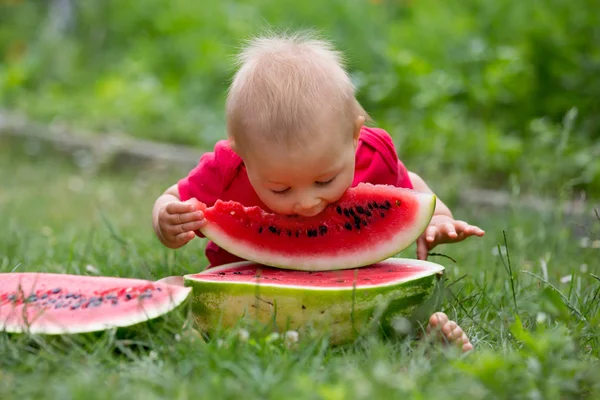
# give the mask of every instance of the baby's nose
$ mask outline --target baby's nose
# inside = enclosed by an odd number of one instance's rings
[[[304,198],[299,202],[297,203],[295,212],[300,215],[304,215],[305,216],[314,214],[314,210],[319,206],[320,202],[321,201],[317,198]]]

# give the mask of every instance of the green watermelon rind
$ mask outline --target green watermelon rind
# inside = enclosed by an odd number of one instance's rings
[[[311,254],[296,255],[282,254],[263,248],[253,243],[232,239],[227,232],[215,224],[208,224],[201,229],[203,235],[214,242],[227,251],[244,259],[278,268],[308,271],[320,271],[345,269],[359,267],[375,263],[398,254],[412,244],[424,231],[432,218],[437,201],[436,196],[430,193],[417,192],[410,190],[419,200],[419,205],[413,225],[396,233],[393,237],[380,242],[376,248],[368,250],[362,249],[353,250],[346,248],[342,249],[336,254],[311,256]],[[409,189],[394,188],[397,190],[408,191]]]
[[[257,284],[250,282],[199,281],[196,277],[202,274],[184,276],[185,285],[193,288],[191,309],[195,319],[201,329],[209,332],[217,327],[234,327],[244,315],[264,325],[272,324],[280,331],[313,329],[329,332],[331,342],[336,345],[349,342],[376,326],[387,332],[393,331],[392,324],[395,318],[402,317],[412,321],[422,319],[421,313],[424,305],[430,302],[439,285],[444,269],[441,265],[425,261],[396,258],[390,259],[417,265],[427,265],[432,269],[413,278],[385,284],[353,288],[354,287],[327,288],[310,286],[304,287],[285,286],[276,284]]]
[[[169,293],[169,298],[158,306],[144,306],[142,310],[134,314],[130,313],[119,319],[114,319],[104,324],[99,323],[86,325],[85,323],[60,326],[55,324],[51,327],[41,327],[35,324],[35,322],[28,326],[18,325],[8,325],[0,319],[0,332],[4,332],[10,334],[18,334],[41,335],[49,336],[91,334],[114,329],[125,331],[134,332],[142,327],[161,320],[165,320],[172,316],[184,311],[190,300],[192,291],[190,288],[172,287],[173,291]],[[141,280],[131,278],[132,284],[141,282]],[[45,275],[59,275],[61,274],[41,273]],[[129,279],[127,278],[115,278],[118,279]]]

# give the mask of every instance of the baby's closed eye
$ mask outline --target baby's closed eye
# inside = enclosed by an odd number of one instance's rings
[[[318,186],[325,186],[331,183],[335,180],[336,177],[335,176],[325,181],[317,181],[314,183]]]

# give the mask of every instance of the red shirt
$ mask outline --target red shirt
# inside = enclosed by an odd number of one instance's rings
[[[178,188],[181,200],[185,201],[194,197],[208,206],[212,206],[218,198],[224,201],[232,200],[247,206],[259,206],[265,210],[270,211],[262,202],[251,185],[243,161],[229,146],[225,139],[216,143],[213,153],[209,152],[202,155],[198,164],[187,176],[178,182]],[[398,158],[392,139],[388,133],[382,129],[363,127],[360,134],[356,152],[355,171],[353,187],[362,182],[393,185],[398,187],[413,188],[406,168]],[[209,241],[205,251],[211,267],[242,260]]]

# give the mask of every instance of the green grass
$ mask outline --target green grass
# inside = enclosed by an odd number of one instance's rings
[[[294,347],[264,331],[247,326],[251,337],[244,341],[237,329],[225,331],[207,341],[197,336],[190,325],[176,330],[173,326],[133,341],[107,335],[85,345],[34,344],[24,338],[0,335],[0,399],[46,398],[51,399],[258,398],[346,399],[403,398],[426,399],[561,399],[598,398],[600,394],[598,354],[600,282],[593,275],[600,276],[599,249],[580,247],[574,231],[582,232],[592,240],[600,238],[600,220],[562,218],[559,213],[542,215],[523,209],[490,210],[454,203],[454,185],[440,183],[449,177],[430,177],[430,181],[453,206],[456,215],[480,225],[488,232],[484,238],[434,249],[455,259],[456,264],[440,256],[431,259],[447,266],[448,293],[442,308],[464,327],[474,342],[477,350],[466,356],[423,341],[387,341],[370,336],[344,348],[330,348],[325,337],[301,336]],[[176,179],[177,173],[160,169],[119,172],[78,167],[75,163],[44,154],[28,155],[13,147],[0,153],[0,271],[46,271],[81,274],[95,274],[157,279],[165,276],[199,271],[204,269],[203,242],[198,239],[179,251],[166,250],[153,236],[150,219],[151,206],[157,194]],[[498,246],[504,246],[505,231],[510,259],[496,255]],[[570,283],[561,283],[561,277],[574,274]],[[543,282],[543,265],[547,265],[547,283]],[[413,247],[402,256],[415,256]]]

